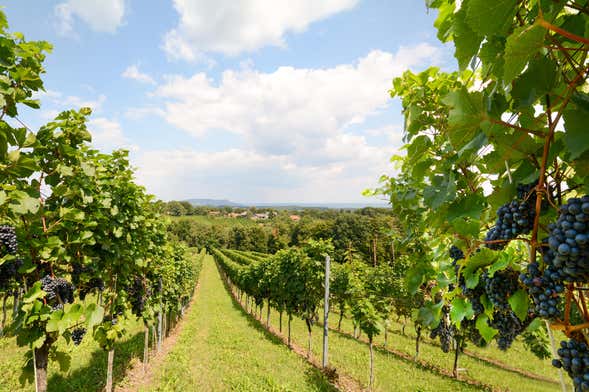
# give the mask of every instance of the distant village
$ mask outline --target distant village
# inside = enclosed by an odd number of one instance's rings
[[[220,217],[224,217],[238,219],[236,218],[246,219],[250,219],[255,221],[262,220],[267,220],[278,214],[274,211],[268,211],[260,213],[258,212],[252,212],[247,210],[240,212],[227,212],[219,210],[212,210],[208,212],[208,216]],[[293,214],[288,217],[293,221],[298,221],[302,218],[298,215]]]

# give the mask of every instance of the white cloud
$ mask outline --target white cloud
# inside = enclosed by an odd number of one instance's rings
[[[92,145],[102,151],[110,151],[116,149],[123,148],[131,150],[136,150],[139,148],[132,144],[128,138],[124,136],[122,128],[118,122],[102,117],[95,118],[91,118],[88,122],[88,129],[92,135]]]
[[[137,178],[149,191],[166,200],[197,197],[227,198],[243,202],[275,202],[279,201],[314,202],[325,201],[334,202],[366,201],[360,194],[366,187],[374,187],[379,176],[388,170],[388,158],[392,153],[389,147],[369,146],[363,137],[343,134],[331,139],[315,153],[328,157],[330,162],[312,162],[311,155],[306,162],[297,162],[298,156],[270,155],[242,149],[233,149],[217,152],[201,152],[189,150],[169,150],[144,152],[133,162],[138,168]]]
[[[129,65],[124,71],[121,75],[122,77],[138,81],[138,82],[150,84],[156,84],[155,80],[149,75],[140,71],[138,65]]]
[[[192,61],[201,60],[204,52],[218,52],[230,55],[235,55],[245,51],[252,51],[268,45],[284,46],[284,35],[290,32],[298,33],[304,31],[311,23],[352,8],[357,4],[358,0],[299,0],[295,1],[283,0],[219,0],[215,1],[205,0],[174,0],[174,5],[180,17],[179,24],[173,29],[167,32],[164,39],[163,48],[170,58]]]
[[[217,152],[183,149],[159,151],[144,151],[136,156],[135,164],[139,169],[138,178],[151,192],[164,199],[176,199],[192,197],[220,197],[243,201],[292,201],[307,202],[330,201],[337,202],[362,201],[361,190],[376,186],[379,176],[390,171],[389,157],[398,152],[401,142],[402,116],[395,121],[385,120],[379,115],[391,109],[391,99],[387,92],[392,79],[410,67],[420,68],[438,60],[440,50],[428,44],[421,44],[411,48],[401,48],[395,53],[372,51],[352,64],[346,64],[324,69],[309,69],[281,67],[268,74],[255,70],[252,64],[223,72],[218,82],[214,82],[205,72],[186,77],[169,74],[153,94],[159,106],[129,109],[127,116],[159,115],[169,123],[202,140],[219,131],[234,133],[242,143],[239,147]],[[366,119],[372,116],[373,127],[362,126]]]
[[[57,18],[57,29],[59,34],[66,35],[73,33],[74,29],[74,17],[78,18],[88,25],[94,31],[101,32],[114,33],[123,22],[123,18],[125,13],[125,7],[124,0],[67,0],[67,1],[57,4],[54,9],[55,14]]]
[[[167,76],[165,83],[157,88],[154,95],[164,99],[164,117],[169,123],[198,137],[202,137],[208,132],[221,129],[242,135],[254,150],[272,153],[287,153],[298,148],[305,148],[310,144],[322,144],[326,137],[334,136],[341,130],[352,124],[362,123],[367,117],[386,109],[391,101],[387,91],[393,77],[398,76],[409,67],[424,66],[439,57],[439,49],[424,43],[411,48],[400,48],[396,54],[374,50],[353,64],[341,65],[326,69],[308,69],[288,67],[281,67],[271,73],[263,73],[250,69],[228,70],[223,73],[217,86],[205,73],[198,73],[188,78],[177,75]]]

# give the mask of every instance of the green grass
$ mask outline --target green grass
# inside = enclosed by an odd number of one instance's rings
[[[480,390],[478,388],[439,374],[426,368],[416,366],[413,362],[402,359],[382,350],[375,350],[375,391],[389,391],[393,390],[406,391],[463,391]],[[332,332],[329,336],[329,361],[330,365],[360,381],[365,387],[369,384],[369,352],[366,344],[338,333]],[[307,347],[307,330],[304,322],[297,318],[293,318],[292,325],[292,338],[296,344],[303,347]],[[312,348],[313,354],[316,358],[320,358],[322,345],[322,331],[320,327],[314,327]],[[271,321],[272,326],[278,327],[278,312],[272,312]],[[283,315],[283,333],[287,333],[287,316]],[[265,321],[265,309],[263,318]]]
[[[535,380],[508,370],[502,369],[484,361],[464,355],[459,358],[459,368],[465,368],[464,374],[473,379],[503,389],[508,389],[514,391],[560,391],[559,384]],[[516,341],[510,350],[505,352],[501,351],[494,345],[481,349],[471,345],[467,349],[479,355],[497,360],[510,366],[548,378],[558,382],[557,370],[551,365],[550,360],[540,360],[523,347],[522,343]],[[415,331],[412,325],[407,325],[405,331],[407,336],[401,335],[401,324],[392,323],[388,338],[388,346],[394,349],[411,355],[415,354]],[[419,358],[437,366],[447,369],[452,369],[453,363],[453,353],[445,353],[435,345],[429,344],[430,340],[426,332],[422,336],[424,341],[420,346],[420,353]],[[352,334],[353,328],[351,320],[345,318],[342,324],[342,331]],[[375,338],[375,343],[383,345],[384,341],[384,333]],[[329,321],[332,326],[337,326],[337,315],[333,314]],[[337,335],[336,331],[330,335]]]
[[[482,349],[474,347],[468,348],[479,355],[500,361],[510,366],[545,377],[552,379],[554,383],[536,380],[496,366],[483,360],[462,355],[459,362],[459,368],[465,369],[460,374],[498,389],[516,391],[559,391],[557,370],[550,365],[550,360],[540,360],[523,347],[521,343],[516,341],[511,349],[506,352],[501,351],[494,346]],[[433,370],[419,369],[413,362],[404,360],[381,348],[376,350],[375,360],[376,376],[376,390],[387,391],[393,384],[404,390],[436,391],[445,390],[466,390],[472,387],[455,382]],[[329,334],[330,346],[329,363],[361,381],[364,385],[368,385],[368,345],[341,333],[334,331]],[[451,370],[453,365],[453,353],[443,353],[424,333],[419,358],[432,365],[445,369]],[[388,338],[388,347],[411,355],[415,354],[415,332],[410,324],[406,329],[406,336],[401,334],[401,324],[393,323]],[[292,334],[295,343],[305,348],[307,344],[307,332],[305,322],[293,317]],[[320,359],[322,344],[322,327],[316,325],[313,329],[313,355]],[[342,332],[352,333],[353,327],[350,319],[345,319],[342,323]],[[278,312],[272,311],[271,325],[278,327],[279,323]],[[337,314],[331,314],[330,325],[337,326]],[[384,341],[384,334],[375,338],[375,343],[382,345]],[[283,331],[286,335],[286,315],[283,315]],[[263,320],[266,312],[264,307]]]
[[[332,391],[333,389],[320,372],[283,345],[280,340],[265,331],[233,301],[225,289],[212,258],[208,255],[203,265],[201,284],[195,300],[185,319],[185,324],[175,345],[160,367],[153,370],[153,382],[139,390],[145,391],[224,391],[228,390],[243,391]]]

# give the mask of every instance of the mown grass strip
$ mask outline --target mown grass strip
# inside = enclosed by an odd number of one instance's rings
[[[195,302],[186,316],[184,326],[175,346],[159,368],[153,369],[152,383],[139,389],[143,391],[225,391],[229,390],[250,391],[335,391],[322,373],[308,364],[285,347],[278,338],[270,334],[242,312],[241,307],[234,303],[224,288],[211,256],[207,256],[202,270],[201,283]]]

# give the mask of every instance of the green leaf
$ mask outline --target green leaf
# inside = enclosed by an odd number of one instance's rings
[[[467,7],[467,21],[472,29],[481,35],[505,35],[512,25],[514,17],[518,8],[516,5],[518,0],[497,0],[490,2],[486,0],[470,0]]]
[[[40,201],[36,198],[32,197],[21,191],[13,191],[11,195],[11,202],[9,208],[16,214],[20,215],[24,215],[28,213],[36,213],[40,206]]]
[[[530,61],[528,69],[518,78],[514,82],[511,94],[515,101],[515,107],[531,106],[541,97],[542,97],[553,89],[557,83],[558,71],[556,65],[552,60],[544,56],[539,56]]]
[[[494,252],[487,248],[480,248],[480,251],[470,256],[467,260],[465,265],[463,269],[463,275],[464,275],[466,284],[468,288],[474,288],[478,284],[479,278],[480,273],[478,271],[479,269],[487,266],[493,264],[497,260],[498,256],[497,252]]]
[[[478,237],[480,230],[480,222],[476,221],[461,219],[456,219],[451,222],[452,226],[456,233],[466,237],[474,237],[474,238]]]
[[[453,173],[450,173],[443,176],[436,176],[432,181],[432,185],[425,188],[423,196],[425,204],[434,209],[439,207],[446,202],[454,200],[456,196],[456,187],[455,178]]]
[[[104,314],[104,308],[93,303],[87,306],[85,313],[85,317],[87,325],[87,329],[92,329],[96,325],[100,324],[102,322]]]
[[[480,314],[477,318],[476,322],[476,326],[479,331],[481,335],[485,340],[486,342],[490,342],[493,338],[499,331],[493,328],[488,325],[488,320],[489,320],[488,316],[484,314]]]
[[[500,78],[503,76],[504,61],[503,54],[505,48],[505,44],[504,40],[494,37],[488,37],[486,42],[482,46],[479,53],[479,57],[482,62],[482,73],[485,78],[490,75],[494,75]]]
[[[469,1],[464,1],[459,11],[455,13],[453,31],[455,47],[456,47],[455,56],[458,61],[460,69],[464,69],[467,67],[471,60],[477,53],[481,44],[483,37],[471,28],[471,27],[467,22],[467,12],[468,4],[473,0]]]
[[[45,334],[41,334],[40,336],[31,342],[32,349],[33,348],[38,349],[42,347],[46,339],[46,335]]]
[[[509,303],[514,312],[521,321],[525,320],[527,316],[529,305],[529,299],[527,294],[525,290],[520,289],[514,293],[508,300]]]
[[[524,68],[528,62],[542,47],[544,43],[544,37],[547,31],[540,26],[534,25],[529,26],[524,26],[516,28],[512,34],[507,39],[504,60],[505,58],[504,70],[504,74],[503,78],[505,82],[509,82],[516,78]]]
[[[60,369],[61,372],[67,372],[69,369],[71,365],[71,359],[72,359],[71,355],[66,352],[60,351],[56,351],[54,355],[56,361],[58,362]]]
[[[438,302],[440,303],[435,304],[432,302],[428,302],[418,310],[416,316],[417,322],[427,327],[435,327],[439,323],[441,311],[443,305],[443,301]]]
[[[575,159],[582,155],[585,151],[589,150],[589,132],[587,132],[587,126],[589,118],[589,113],[581,109],[573,110],[575,109],[568,109],[563,113],[565,128],[564,142],[571,155],[570,158]]]
[[[469,93],[465,86],[460,89],[449,93],[443,98],[443,103],[450,107],[448,118],[448,128],[450,132],[451,141],[455,149],[459,149],[470,142],[479,128],[482,121],[486,118],[486,114],[483,108],[482,94],[478,92]]]
[[[448,209],[447,216],[448,221],[452,222],[454,220],[458,218],[469,217],[475,219],[479,219],[485,207],[485,200],[483,196],[479,194],[468,194],[463,196],[451,203]],[[477,235],[478,233],[478,226],[477,228]]]
[[[466,301],[466,299],[460,297],[456,297],[451,301],[452,306],[450,312],[451,320],[455,322],[459,327],[462,320],[466,318],[466,319],[470,319],[474,315],[474,311],[471,303]]]
[[[39,298],[43,298],[44,297],[46,293],[41,289],[41,282],[37,281],[29,290],[23,297],[23,302],[26,303],[31,303],[37,299]]]

